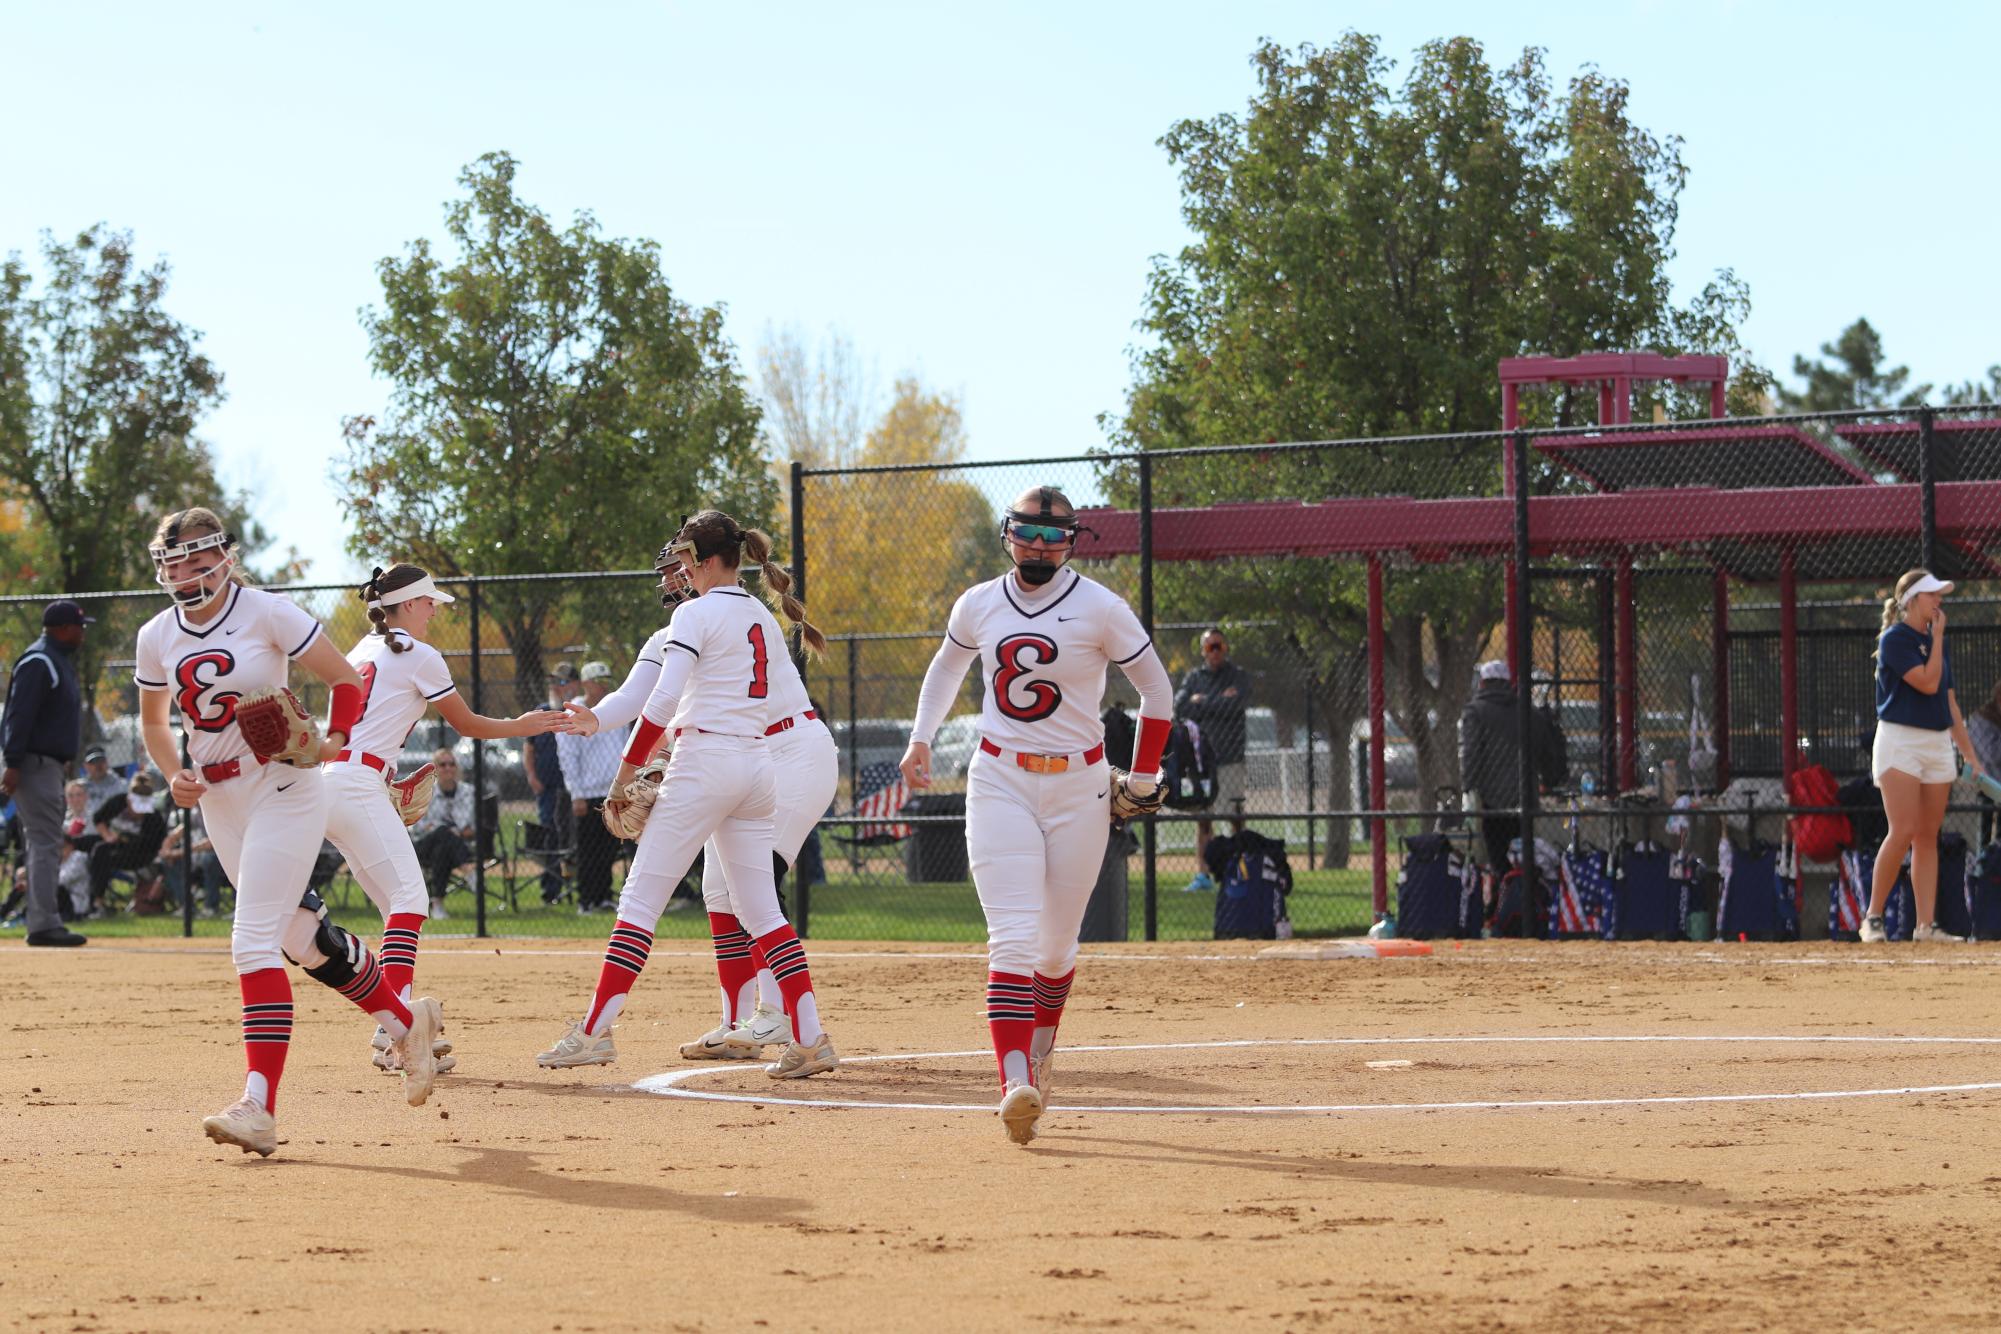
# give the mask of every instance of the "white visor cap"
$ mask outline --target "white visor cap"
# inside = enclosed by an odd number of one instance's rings
[[[1948,595],[1954,590],[1955,584],[1951,581],[1945,581],[1928,572],[1902,594],[1901,605],[1908,606],[1914,597],[1921,594],[1935,592]]]
[[[421,596],[430,596],[442,605],[457,601],[453,596],[438,589],[431,576],[427,574],[416,582],[383,594],[377,599],[377,605],[387,607]]]

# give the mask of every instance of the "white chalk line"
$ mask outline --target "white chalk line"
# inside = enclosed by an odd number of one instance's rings
[[[1637,1096],[1633,1097],[1340,1104],[1134,1105],[1058,1102],[1052,1111],[1082,1114],[1274,1115],[1594,1108],[1852,1099],[2001,1090],[1998,1082],[1839,1090]],[[1125,1052],[1268,1047],[1637,1043],[1924,1045],[2001,1046],[2001,1036],[1805,1035],[1519,1035],[1251,1039],[1169,1043],[1093,1045],[1059,1048],[1064,1055],[1099,1052]],[[631,1086],[638,1091],[687,1100],[775,1106],[927,1112],[993,1112],[993,1104],[918,1103],[852,1099],[807,1099],[765,1094],[738,1094],[683,1087],[691,1080],[745,1069],[734,1064],[701,1066],[645,1077]],[[991,1057],[990,1050],[881,1054],[843,1058],[843,1065]]]

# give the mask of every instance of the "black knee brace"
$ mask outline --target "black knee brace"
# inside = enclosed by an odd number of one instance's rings
[[[772,855],[774,884],[781,913],[789,919],[789,912],[784,895],[784,880],[790,866],[783,856],[774,851]]]
[[[353,934],[329,920],[324,904],[316,893],[308,891],[300,906],[316,913],[318,919],[313,945],[324,961],[314,966],[304,968],[306,975],[334,989],[339,989],[353,982],[360,974],[369,954],[365,943]],[[296,966],[304,966],[287,953],[286,958]]]

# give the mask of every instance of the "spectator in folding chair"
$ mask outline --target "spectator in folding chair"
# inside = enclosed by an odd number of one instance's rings
[[[190,892],[190,859],[183,850],[188,841],[187,832],[192,829],[192,879],[198,881],[202,890],[202,904],[197,913],[205,920],[219,915],[221,889],[225,879],[220,860],[213,849],[199,814],[195,813],[192,820],[185,823],[179,818],[170,821],[168,831],[158,854],[159,861],[165,872],[169,891],[178,900],[182,894]]]
[[[470,783],[463,782],[456,756],[450,750],[440,748],[431,759],[436,768],[436,789],[426,813],[409,829],[429,890],[431,920],[447,920],[448,914],[445,901],[451,877],[458,867],[473,859],[472,845],[475,835],[476,795]]]
[[[82,752],[82,780],[85,785],[89,810],[94,811],[126,790],[127,776],[111,768],[105,748],[100,745],[91,745]]]
[[[1975,753],[1988,774],[2001,774],[2001,681],[1997,681],[1987,700],[1966,719],[1967,730]],[[1980,842],[1983,848],[1995,839],[1996,806],[1984,791],[1976,789],[1981,808]]]
[[[141,872],[155,861],[167,831],[164,817],[156,810],[152,782],[144,773],[132,777],[128,788],[102,805],[93,815],[100,841],[89,852],[90,893],[93,904],[102,911],[107,890],[113,876],[120,871]]]

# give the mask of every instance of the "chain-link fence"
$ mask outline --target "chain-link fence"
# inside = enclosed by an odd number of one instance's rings
[[[977,940],[985,929],[965,864],[963,795],[989,663],[971,671],[935,742],[933,791],[910,794],[897,774],[923,676],[958,594],[1007,570],[998,516],[1026,491],[1053,485],[1077,505],[1084,528],[1073,560],[1141,614],[1177,686],[1177,716],[1199,719],[1213,753],[1217,798],[1204,809],[1169,809],[1109,850],[1090,930],[1133,939],[1208,936],[1217,910],[1216,860],[1200,853],[1249,832],[1282,842],[1294,874],[1289,920],[1302,933],[1357,932],[1400,903],[1400,879],[1434,875],[1440,847],[1487,871],[1479,901],[1499,903],[1524,819],[1546,846],[1545,876],[1559,900],[1584,879],[1578,854],[1651,843],[1717,867],[1726,837],[1779,839],[1781,811],[1788,772],[1822,763],[1841,781],[1866,777],[1875,724],[1873,651],[1888,588],[1920,563],[1961,584],[1949,604],[1960,705],[2001,718],[2000,417],[1979,407],[1160,451],[985,464],[793,471],[787,555],[829,650],[805,663],[808,686],[841,749],[837,798],[795,870],[788,906],[804,930],[820,937]],[[552,670],[603,661],[615,686],[662,615],[647,571],[439,581],[458,598],[430,630],[474,711],[507,718],[550,699]],[[549,793],[562,768],[545,743],[464,741],[433,716],[417,726],[401,758],[406,769],[449,747],[482,793],[477,843],[443,888],[452,922],[480,932],[601,935],[604,918],[580,910],[573,809]],[[83,661],[94,715],[86,725],[114,768],[142,763],[128,646],[161,594],[77,594],[97,618]],[[289,588],[345,648],[368,629],[352,588]],[[0,598],[0,635],[18,647],[34,637],[44,597]],[[335,909],[366,918],[368,907],[331,856],[322,865]],[[703,914],[684,897],[662,930],[701,934]],[[1115,670],[1102,707],[1132,714],[1137,696]],[[1971,799],[1951,819],[1971,841],[1989,834]],[[1538,907],[1505,925],[1544,929],[1557,918]]]

